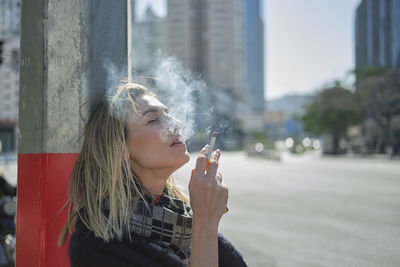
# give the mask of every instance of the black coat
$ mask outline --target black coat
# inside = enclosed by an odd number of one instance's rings
[[[69,246],[69,255],[71,267],[137,267],[141,266],[150,267],[175,266],[182,266],[178,256],[148,241],[144,238],[135,235],[132,241],[123,241],[113,240],[106,242],[100,238],[96,238],[92,232],[88,230],[82,222],[77,222],[76,229],[72,235]],[[247,266],[243,259],[241,254],[235,249],[229,241],[219,234],[218,239],[219,267],[238,267]]]

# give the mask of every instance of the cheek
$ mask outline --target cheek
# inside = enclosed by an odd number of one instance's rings
[[[160,164],[162,159],[166,157],[165,152],[166,154],[167,148],[167,144],[163,142],[158,133],[152,132],[147,132],[135,136],[129,139],[127,142],[128,149],[131,160],[140,165],[144,167],[154,167]]]

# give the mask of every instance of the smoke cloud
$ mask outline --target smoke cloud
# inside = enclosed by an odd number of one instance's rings
[[[133,80],[148,87],[154,91],[159,99],[169,108],[169,114],[179,120],[183,136],[187,139],[192,137],[197,130],[207,131],[213,120],[213,105],[209,90],[201,77],[192,73],[189,69],[184,67],[179,61],[172,57],[163,57],[160,52],[158,58],[149,72],[149,77],[145,77],[138,75],[133,77]],[[167,129],[174,126],[168,124]],[[174,123],[172,120],[170,123]]]
[[[222,120],[215,117],[213,106],[213,98],[209,89],[199,75],[194,75],[189,69],[184,67],[179,61],[172,57],[163,57],[160,52],[153,65],[145,74],[132,74],[132,82],[141,84],[145,86],[155,93],[160,101],[168,107],[169,115],[162,120],[163,130],[160,137],[167,141],[169,137],[175,128],[179,127],[185,140],[191,138],[199,130],[207,134],[211,134],[214,131],[222,132],[228,124]],[[118,86],[122,80],[126,79],[126,69],[120,71],[112,62],[108,61],[102,65],[107,71],[107,88],[106,93],[109,99],[114,95]]]

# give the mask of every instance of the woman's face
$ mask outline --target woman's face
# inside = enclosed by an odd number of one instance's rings
[[[143,169],[160,169],[164,168],[176,170],[186,163],[190,159],[183,138],[181,134],[180,123],[177,119],[168,114],[168,110],[160,101],[150,95],[145,95],[137,100],[137,113],[132,113],[127,126],[127,146],[131,162],[131,166],[134,170],[139,167]]]

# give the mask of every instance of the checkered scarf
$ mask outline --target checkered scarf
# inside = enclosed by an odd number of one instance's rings
[[[190,256],[190,248],[192,232],[192,219],[193,215],[190,206],[186,205],[182,200],[169,197],[164,192],[162,195],[158,195],[152,205],[150,200],[145,204],[143,200],[139,200],[137,208],[130,220],[130,224],[134,234],[144,237],[148,239],[162,247],[170,250],[182,260],[184,266],[189,266]]]

